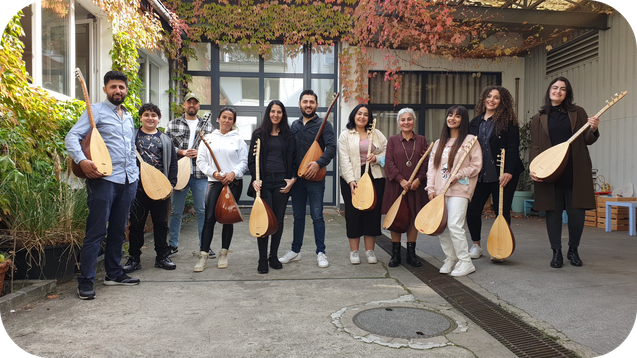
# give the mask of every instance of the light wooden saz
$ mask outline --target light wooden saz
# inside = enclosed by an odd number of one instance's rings
[[[177,183],[174,188],[176,190],[181,190],[186,187],[190,179],[192,168],[192,158],[184,157],[178,160],[178,166]],[[204,123],[208,122],[211,116],[211,112],[207,112],[202,121]],[[195,134],[198,135],[199,133]]]
[[[137,150],[136,151],[136,156],[140,163],[140,180],[145,193],[151,200],[160,200],[168,198],[172,192],[172,187],[170,182],[166,176],[160,171],[151,165],[145,162]]]
[[[496,259],[501,260],[508,258],[515,250],[515,238],[506,220],[503,215],[503,192],[504,188],[500,185],[499,190],[499,206],[498,215],[488,235],[487,250],[492,257]],[[502,147],[500,157],[500,177],[504,176],[505,149]]]
[[[402,233],[407,232],[409,227],[411,214],[405,198],[407,191],[405,188],[394,202],[388,211],[382,225],[383,229],[389,230],[393,232]],[[430,144],[425,153],[420,159],[413,171],[408,181],[411,184],[424,161],[428,156],[433,148],[433,144]]]
[[[303,158],[297,172],[298,176],[312,181],[320,181],[324,179],[326,175],[326,167],[320,168],[316,174],[311,178],[306,178],[305,176],[308,168],[306,167],[312,162],[314,162],[321,158],[323,151],[320,146],[318,142],[319,139],[329,118],[329,115],[339,96],[339,93],[335,93],[332,100],[331,104],[325,116],[318,132],[313,142]]]
[[[534,158],[529,167],[531,173],[544,182],[552,182],[558,179],[562,174],[568,162],[568,156],[570,149],[570,144],[591,125],[587,122],[574,134],[565,142],[558,144],[547,149]],[[601,109],[595,116],[599,117],[628,93],[625,91],[620,94],[616,94],[610,101],[606,101],[606,106]]]
[[[260,195],[261,191],[260,189],[256,191],[256,197],[251,212],[249,223],[249,230],[252,236],[257,237],[257,238],[274,234],[278,229],[278,223],[275,215],[270,207],[262,199]],[[261,146],[260,139],[257,139],[254,151],[256,171],[256,181],[260,181],[260,150]]]
[[[354,208],[363,211],[373,210],[377,202],[376,194],[372,179],[369,173],[370,162],[366,162],[365,171],[359,180],[352,196],[352,204]],[[376,120],[374,118],[371,130],[368,134],[368,142],[369,140],[367,156],[371,153],[373,136],[375,132]]]
[[[415,222],[415,227],[420,232],[429,235],[439,235],[445,230],[447,223],[447,212],[445,200],[445,195],[451,184],[452,180],[457,174],[461,165],[468,155],[477,140],[477,137],[473,137],[467,144],[462,146],[461,149],[465,151],[459,161],[454,161],[454,168],[442,192],[422,208],[416,217]],[[444,144],[442,144],[443,147],[438,150],[444,150]]]
[[[97,129],[96,126],[89,97],[84,78],[79,68],[75,68],[75,73],[82,87],[88,115],[91,127],[91,131],[81,140],[81,148],[87,159],[88,159],[94,162],[99,172],[104,176],[108,176],[112,174],[112,161],[107,147],[101,135]],[[79,178],[88,178],[80,166],[73,161],[72,164],[72,170],[75,176]]]

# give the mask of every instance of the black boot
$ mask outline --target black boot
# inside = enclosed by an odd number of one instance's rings
[[[270,267],[273,269],[282,269],[283,265],[282,264],[275,255],[270,255],[268,260],[269,262]]]
[[[268,263],[268,259],[266,258],[260,258],[258,262],[258,273],[261,274],[266,274],[269,272]]]
[[[406,261],[407,263],[414,267],[421,267],[422,265],[423,264],[419,261],[419,257],[416,254],[415,250],[416,242],[408,242],[407,244],[407,248]]]
[[[571,261],[571,265],[581,267],[583,264],[578,254],[577,247],[575,247],[569,246],[569,249],[567,253],[567,259]]]
[[[562,254],[561,249],[553,249],[553,257],[550,266],[554,268],[561,268],[563,265],[563,258]]]
[[[389,267],[396,267],[400,265],[401,263],[401,249],[402,247],[400,242],[392,242],[392,256],[388,264]]]

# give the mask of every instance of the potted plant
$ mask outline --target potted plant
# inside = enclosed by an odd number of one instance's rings
[[[88,213],[85,188],[75,190],[55,177],[43,177],[35,175],[24,175],[17,170],[14,163],[4,155],[0,160],[0,167],[4,168],[0,177],[0,249],[4,251],[13,251],[15,272],[12,276],[13,279],[48,279],[69,280],[74,277],[74,268],[76,264],[76,253],[83,239],[86,219]],[[55,164],[59,168],[59,160]]]
[[[519,128],[520,134],[520,141],[519,150],[521,154],[521,158],[524,165],[524,170],[520,175],[516,190],[514,194],[512,205],[512,211],[520,213],[524,211],[524,201],[530,199],[531,200],[533,183],[529,175],[529,151],[531,139],[530,126],[531,128],[531,120],[529,120]]]

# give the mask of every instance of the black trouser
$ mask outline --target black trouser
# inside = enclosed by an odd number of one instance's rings
[[[374,237],[382,235],[381,228],[381,213],[382,201],[385,185],[385,178],[374,178],[370,171],[370,175],[374,187],[377,201],[375,206],[372,210],[366,211],[362,211],[355,208],[352,203],[351,186],[340,176],[341,193],[343,197],[345,208],[346,230],[346,234],[349,239],[355,239],[364,236],[372,236]],[[361,172],[364,173],[365,166],[361,166]]]
[[[286,173],[271,173],[265,175],[262,179],[261,196],[262,200],[271,208],[277,218],[278,230],[271,236],[270,249],[270,256],[274,257],[278,257],[278,250],[284,227],[284,218],[287,205],[290,196],[290,192],[281,194],[280,189],[284,188],[287,184],[284,179]],[[258,238],[259,259],[263,259],[268,257],[267,248],[268,240],[268,236]]]
[[[477,242],[481,240],[482,216],[483,209],[490,195],[492,195],[492,207],[497,216],[499,209],[499,181],[489,183],[484,183],[478,182],[473,195],[467,209],[466,220],[467,218],[467,224],[472,240]],[[503,215],[510,227],[511,221],[511,206],[514,194],[519,178],[519,174],[513,176],[504,188],[503,193]]]
[[[204,226],[202,230],[202,240],[200,250],[207,252],[209,251],[214,232],[214,227],[217,221],[215,214],[216,203],[224,186],[221,182],[209,182],[206,196],[205,213],[205,219]],[[222,230],[222,249],[229,249],[233,234],[233,224],[224,224]],[[242,180],[236,180],[228,186],[236,201],[240,198],[242,190],[243,182]]]
[[[157,260],[162,259],[167,254],[169,247],[167,242],[168,224],[168,219],[170,204],[170,199],[158,200],[153,200],[148,197],[140,184],[137,190],[135,199],[131,207],[130,214],[129,241],[129,256],[139,259],[141,255],[141,249],[144,244],[144,229],[148,214],[150,213],[153,225],[154,243]]]
[[[585,209],[576,208],[572,208],[573,192],[573,188],[554,188],[555,198],[555,210],[546,211],[546,225],[550,243],[552,249],[561,249],[562,219],[563,210],[566,210],[568,218],[569,246],[578,248],[585,223]]]

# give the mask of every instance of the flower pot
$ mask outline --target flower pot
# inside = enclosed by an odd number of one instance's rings
[[[0,296],[2,296],[2,292],[3,286],[4,281],[6,272],[11,268],[11,261],[8,260],[0,264]]]
[[[15,255],[15,263],[14,279],[55,279],[59,281],[69,281],[73,279],[74,275],[74,268],[76,264],[76,251],[71,248],[69,243],[64,245],[50,246],[45,247],[41,254],[34,250],[29,253],[25,250],[18,250]]]
[[[514,212],[519,213],[523,213],[524,211],[524,201],[532,198],[532,192],[530,191],[515,191],[514,194],[511,209]]]

